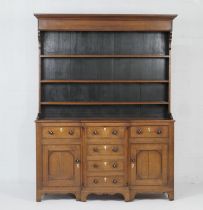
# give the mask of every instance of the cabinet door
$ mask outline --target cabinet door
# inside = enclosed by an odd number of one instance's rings
[[[80,186],[80,146],[78,145],[44,145],[43,152],[43,185],[46,186]]]
[[[131,145],[131,162],[130,169],[131,181],[131,185],[163,185],[167,184],[167,171],[168,163],[167,165],[168,159],[168,148],[166,144],[135,144]]]

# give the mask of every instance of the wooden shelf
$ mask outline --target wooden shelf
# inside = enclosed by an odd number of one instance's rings
[[[100,54],[95,55],[97,54],[51,54],[47,55],[40,55],[41,58],[167,58],[171,57],[169,55],[153,54],[132,54],[118,55],[106,54],[104,55]]]
[[[70,102],[71,101],[67,102],[55,102],[52,101],[48,102],[41,102],[41,105],[147,105],[147,104],[151,105],[155,104],[156,106],[156,104],[165,105],[169,104],[168,102],[164,101],[152,101],[136,102],[124,102],[126,101],[118,102],[114,101],[108,102],[110,101],[102,102],[83,102],[79,101],[81,102],[76,101]]]
[[[44,83],[72,83],[169,83],[169,80],[42,80],[39,82]]]

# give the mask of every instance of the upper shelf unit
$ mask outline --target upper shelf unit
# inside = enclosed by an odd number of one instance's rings
[[[170,49],[172,24],[172,20],[176,15],[44,15],[36,14],[39,21],[39,30],[40,84],[40,99],[39,103],[41,116],[45,118],[55,117],[53,118],[76,117],[117,117],[115,116],[124,117],[162,117],[167,116],[170,112],[170,86],[171,82],[170,75]]]

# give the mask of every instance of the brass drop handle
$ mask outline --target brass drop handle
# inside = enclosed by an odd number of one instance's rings
[[[54,132],[51,130],[49,130],[48,133],[50,135],[54,135]]]
[[[80,164],[80,160],[78,159],[76,159],[75,162],[76,164]]]
[[[68,134],[71,135],[75,134],[73,133],[75,132],[71,129],[72,130],[69,130]]]
[[[112,150],[114,152],[118,152],[118,147],[113,147]]]
[[[94,169],[95,168],[98,168],[98,165],[97,164],[93,164]]]
[[[115,185],[118,181],[116,179],[113,179],[112,181]]]
[[[113,130],[112,133],[113,135],[117,135],[118,133],[118,131],[117,130]]]
[[[137,134],[141,134],[142,133],[142,129],[140,128],[137,129]]]
[[[98,182],[97,178],[96,180],[95,178],[93,181],[94,184],[97,184]]]
[[[157,129],[157,134],[161,134],[162,132],[162,130],[161,129]]]
[[[94,130],[93,133],[94,135],[98,135],[98,131],[96,130]]]
[[[94,147],[93,150],[94,152],[98,152],[98,148],[96,147]]]
[[[113,163],[112,167],[115,168],[117,168],[118,164],[117,166],[117,163]]]

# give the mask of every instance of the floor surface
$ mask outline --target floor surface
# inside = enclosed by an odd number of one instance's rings
[[[163,195],[141,195],[132,202],[124,202],[122,196],[116,195],[118,196],[89,196],[87,202],[80,202],[75,200],[73,196],[51,196],[45,197],[43,201],[39,203],[35,202],[35,185],[30,183],[30,184],[24,183],[22,184],[4,183],[0,185],[0,210],[32,210],[36,209],[59,210],[105,210],[110,210],[110,208],[117,210],[171,210],[169,209],[178,210],[203,210],[203,184],[176,184],[175,195],[175,201],[170,201]]]

